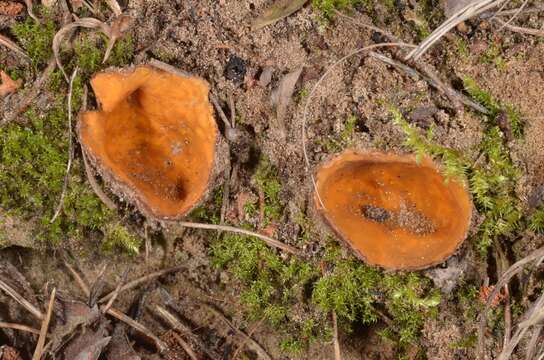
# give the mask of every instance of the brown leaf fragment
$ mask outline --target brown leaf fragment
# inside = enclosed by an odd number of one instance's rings
[[[287,109],[295,89],[296,84],[300,76],[304,66],[300,66],[299,68],[285,75],[280,81],[278,87],[272,94],[272,103],[276,104],[277,124],[279,128],[280,132],[285,133],[285,124],[284,119],[286,115]]]
[[[260,29],[266,26],[274,23],[292,14],[301,8],[309,0],[278,0],[270,7],[266,11],[252,23],[252,28],[255,30]]]
[[[0,77],[1,81],[0,88],[0,98],[4,97],[9,94],[14,93],[17,89],[21,87],[22,83],[22,79],[15,80],[11,79],[8,74],[7,75],[4,71],[0,70]]]
[[[15,348],[8,346],[0,346],[0,359],[3,360],[22,360],[22,359],[19,353]]]
[[[16,16],[20,14],[23,11],[24,7],[21,3],[16,2],[12,1],[0,1],[0,15],[11,16]]]

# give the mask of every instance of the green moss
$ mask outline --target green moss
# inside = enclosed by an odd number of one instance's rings
[[[373,9],[373,4],[371,0],[312,0],[312,4],[314,8],[320,12],[325,18],[330,19],[334,17],[336,11],[340,11],[349,10],[355,6],[360,5],[365,5],[369,9]]]
[[[468,178],[468,185],[478,211],[484,215],[484,220],[479,229],[476,247],[483,255],[496,238],[503,236],[512,237],[523,228],[523,216],[520,202],[515,193],[515,187],[521,175],[520,171],[513,163],[509,154],[509,150],[504,142],[504,135],[496,123],[495,117],[502,112],[507,113],[514,136],[521,136],[523,132],[521,117],[511,106],[503,105],[479,87],[473,79],[465,77],[465,86],[468,93],[490,111],[490,115],[483,117],[484,123],[487,127],[484,131],[483,138],[479,146],[481,156],[484,160],[482,164],[477,164],[456,151],[433,143],[431,132],[422,137],[417,129],[408,123],[397,110],[392,110],[394,122],[401,127],[406,135],[405,144],[415,152],[418,159],[425,155],[443,161],[445,176],[463,179]]]
[[[260,191],[264,193],[265,200],[264,211],[265,215],[264,224],[265,226],[279,219],[283,210],[283,205],[280,200],[281,184],[279,180],[276,168],[270,164],[268,160],[263,158],[260,162],[254,175],[253,179]]]
[[[98,45],[96,41],[92,40],[88,35],[83,34],[75,41],[74,46],[75,56],[76,56],[79,67],[83,73],[89,76],[99,70],[103,66],[102,62],[104,55],[104,50]]]
[[[118,39],[112,50],[110,57],[107,62],[107,65],[111,66],[122,67],[127,65],[131,63],[134,57],[134,47],[131,35],[127,33],[122,39]]]
[[[142,242],[140,238],[131,233],[123,226],[119,224],[109,224],[105,230],[105,234],[102,245],[102,250],[107,253],[112,253],[116,250],[121,250],[125,252],[130,255],[137,255],[141,246]]]
[[[324,140],[319,140],[318,143],[322,145],[328,153],[336,153],[341,151],[347,148],[353,144],[353,136],[355,132],[357,121],[357,117],[350,115],[346,119],[343,125],[343,130],[339,134],[333,135],[328,136],[328,138]]]
[[[47,63],[53,54],[52,49],[52,44],[53,38],[56,32],[56,26],[50,14],[43,11],[42,7],[36,7],[37,14],[41,12],[44,17],[43,23],[39,24],[29,17],[23,22],[18,22],[13,25],[12,31],[21,46],[30,57],[34,68],[36,71],[41,66]]]
[[[528,227],[531,231],[538,233],[544,233],[544,208],[539,208],[534,212],[530,218],[529,222]]]

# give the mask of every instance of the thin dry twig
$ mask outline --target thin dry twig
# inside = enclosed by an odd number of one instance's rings
[[[124,285],[119,289],[118,294],[136,287],[143,283],[147,282],[158,277],[185,269],[185,266],[181,265],[182,266],[178,266],[161,270],[141,277],[137,279],[131,281]],[[98,303],[103,303],[111,299],[114,295],[116,291],[113,291],[99,299]]]
[[[21,324],[4,322],[0,322],[0,328],[6,328],[18,330],[27,332],[32,333],[38,335],[40,334],[40,331],[34,328]]]
[[[27,8],[27,12],[30,17],[38,23],[40,23],[40,21],[34,13],[33,10],[33,1],[31,0],[24,0],[25,4]]]
[[[544,30],[521,27],[509,24],[498,18],[495,18],[494,21],[496,21],[506,28],[513,32],[541,37],[544,36]]]
[[[42,358],[44,351],[44,347],[48,329],[49,329],[49,324],[52,316],[54,304],[56,293],[56,288],[53,288],[50,298],[47,311],[46,316],[43,320],[37,344],[33,355],[32,360],[39,360]]]
[[[125,270],[116,288],[109,299],[107,303],[102,309],[102,313],[105,314],[112,307],[114,302],[117,298],[120,293],[121,287],[125,282],[128,274],[128,270],[129,269]]]
[[[53,44],[52,46],[55,60],[57,65],[61,71],[65,78],[67,82],[71,81],[65,71],[60,59],[60,47],[61,43],[65,37],[72,33],[76,28],[80,27],[92,29],[100,29],[104,34],[109,35],[111,30],[110,26],[99,20],[94,18],[87,18],[89,17],[79,19],[62,27],[55,35],[53,39]]]
[[[69,180],[69,176],[74,155],[73,147],[72,130],[72,104],[73,84],[78,72],[79,68],[76,66],[70,78],[69,84],[67,105],[68,117],[68,136],[69,140],[68,145],[68,161],[65,173],[61,195],[59,201],[57,208],[53,216],[50,221],[50,223],[54,223],[56,219],[59,215],[63,207],[64,202],[64,198],[66,194],[67,189]]]
[[[541,247],[533,252],[529,255],[515,263],[507,270],[503,274],[494,287],[488,297],[481,315],[478,331],[478,341],[477,352],[479,360],[484,358],[484,334],[487,323],[487,318],[489,310],[491,307],[494,300],[499,292],[510,280],[510,279],[523,270],[526,265],[531,263],[544,257],[544,247]]]
[[[249,331],[247,335],[251,338],[252,336],[258,328],[262,325],[265,320],[264,316],[260,321],[255,324]],[[237,348],[234,352],[232,356],[232,360],[233,360],[237,359],[238,355],[239,355],[246,345],[246,341],[243,341]]]
[[[508,20],[506,23],[502,24],[500,28],[496,31],[500,31],[502,30],[513,22],[515,19],[521,12],[526,6],[528,4],[529,0],[525,0],[524,2]]]
[[[332,312],[333,330],[334,351],[334,356],[335,360],[342,360],[341,352],[338,334],[337,316],[335,311]]]
[[[11,122],[17,118],[21,114],[34,102],[44,84],[56,68],[56,61],[53,56],[49,61],[47,66],[38,80],[34,82],[32,87],[25,97],[12,112],[6,114],[2,120],[0,120],[0,126],[4,125]]]
[[[201,229],[223,231],[242,234],[259,238],[269,245],[269,246],[277,248],[292,254],[296,255],[300,254],[300,250],[290,245],[285,244],[280,241],[264,235],[244,229],[231,226],[189,222],[181,221],[176,223],[176,224],[184,227]]]
[[[105,204],[108,209],[112,211],[116,211],[117,207],[113,201],[106,194],[101,188],[97,181],[96,181],[94,173],[92,168],[87,157],[87,155],[82,148],[82,156],[84,164],[86,176],[90,186],[101,201]]]
[[[160,353],[167,349],[167,346],[155,335],[148,329],[143,325],[137,322],[126,315],[122,312],[112,307],[107,310],[107,314],[125,323],[141,333],[147,337],[154,341],[155,345]],[[65,261],[64,264],[70,271],[76,280],[76,282],[86,297],[90,297],[91,293],[88,286],[75,270],[72,266]]]
[[[193,360],[199,360],[200,358],[193,350],[189,344],[184,340],[182,339],[180,335],[174,332],[172,334],[173,336],[176,340],[182,347],[189,357]]]
[[[11,50],[18,55],[28,61],[30,61],[30,57],[25,53],[23,49],[22,49],[12,41],[8,38],[0,34],[0,45],[2,45],[6,47]]]
[[[0,278],[0,288],[26,309],[34,316],[39,320],[43,320],[44,316],[42,312],[28,301],[15,290],[10,286],[2,280]]]
[[[460,23],[462,22],[499,6],[508,0],[482,0],[478,1],[472,2],[461,9],[444,22],[427,37],[418,47],[413,50],[406,56],[405,60],[409,60],[412,59],[417,60],[432,46],[442,37],[448,32]]]
[[[271,356],[270,356],[262,346],[244,332],[238,328],[218,310],[213,306],[205,302],[201,302],[205,307],[211,311],[214,315],[220,319],[236,333],[245,340],[249,347],[256,352],[262,358],[266,360],[272,360]]]

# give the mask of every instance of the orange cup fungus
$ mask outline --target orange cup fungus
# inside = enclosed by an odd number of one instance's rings
[[[348,243],[357,255],[369,264],[389,269],[419,269],[438,264],[454,253],[465,238],[469,228],[472,209],[471,200],[464,186],[453,179],[445,180],[431,160],[427,158],[417,164],[414,157],[380,153],[359,153],[352,151],[347,151],[320,168],[317,173],[316,184],[317,191],[314,195],[314,200],[318,209],[335,232]]]
[[[183,216],[198,204],[206,192],[213,172],[218,131],[208,97],[209,86],[203,79],[167,72],[148,66],[140,66],[124,71],[112,70],[97,74],[90,82],[102,110],[83,113],[78,126],[80,142],[85,153],[114,192],[133,202],[146,216],[157,219],[175,219]]]

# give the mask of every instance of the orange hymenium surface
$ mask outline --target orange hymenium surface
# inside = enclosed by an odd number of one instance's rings
[[[214,163],[217,130],[208,98],[209,87],[206,82],[198,78],[186,77],[157,70],[151,67],[143,66],[128,72],[106,72],[97,75],[90,81],[102,111],[83,113],[79,125],[79,132],[81,144],[107,181],[112,181],[112,188],[133,200],[142,212],[149,216],[160,219],[177,218],[185,214],[195,206],[206,191]]]
[[[319,195],[315,193],[315,202],[329,224],[354,250],[357,254],[370,264],[392,269],[415,269],[422,268],[441,262],[453,253],[465,238],[469,227],[472,207],[470,199],[463,185],[453,180],[446,181],[430,160],[426,159],[420,164],[416,163],[413,157],[376,153],[358,153],[347,151],[324,166],[317,173],[317,188]]]

